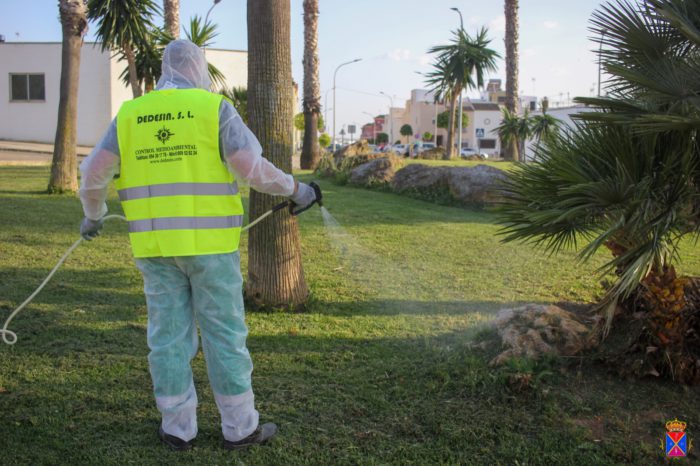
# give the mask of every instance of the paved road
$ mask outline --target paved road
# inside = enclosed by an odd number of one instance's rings
[[[0,165],[46,165],[51,163],[52,156],[49,154],[45,154],[33,152],[25,152],[4,150],[0,150]]]
[[[47,153],[29,152],[10,150],[6,150],[0,149],[0,165],[51,165],[52,154]],[[80,156],[78,158],[78,162],[82,161],[84,157]]]

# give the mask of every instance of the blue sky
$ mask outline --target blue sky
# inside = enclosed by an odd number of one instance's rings
[[[319,40],[322,105],[327,90],[332,87],[333,71],[338,64],[358,57],[364,60],[343,68],[337,74],[337,125],[366,123],[369,118],[364,112],[375,114],[387,112],[389,100],[378,93],[382,91],[394,96],[396,105],[409,97],[411,89],[424,87],[422,74],[430,70],[430,57],[426,52],[430,47],[448,41],[452,30],[459,25],[459,16],[449,8],[457,7],[461,10],[467,31],[474,32],[482,26],[488,27],[493,47],[504,56],[503,39],[504,31],[503,2],[493,0],[320,0]],[[591,12],[604,2],[599,0],[520,0],[520,90],[529,95],[548,96],[551,101],[582,95],[590,95],[597,82],[597,67],[587,27]],[[13,1],[3,0],[0,4],[0,32],[9,41],[61,41],[61,31],[56,0],[33,0]],[[247,49],[246,4],[245,0],[222,0],[211,13],[210,19],[218,24],[220,33],[213,46],[218,48]],[[302,66],[303,42],[302,0],[292,0],[292,58],[294,79],[301,85],[303,78]],[[205,15],[212,2],[207,0],[181,0],[181,23],[185,23],[193,14]],[[500,59],[499,70],[490,77],[505,79],[504,64]],[[332,93],[328,93],[328,108],[332,107]]]

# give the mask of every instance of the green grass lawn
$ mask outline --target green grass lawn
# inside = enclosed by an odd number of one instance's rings
[[[278,422],[281,433],[270,445],[236,453],[222,451],[218,416],[201,354],[193,361],[199,396],[199,434],[194,451],[178,455],[165,449],[155,437],[159,418],[152,396],[146,356],[146,311],[141,279],[131,257],[124,223],[107,224],[101,237],[79,247],[42,293],[10,324],[20,340],[12,348],[0,343],[0,464],[311,464],[640,465],[663,464],[660,442],[666,421],[676,417],[689,423],[689,434],[700,443],[700,391],[654,380],[624,380],[586,361],[526,363],[521,367],[494,369],[487,365],[495,350],[474,344],[494,337],[486,324],[498,309],[524,303],[593,302],[601,292],[595,269],[605,258],[581,266],[570,253],[551,258],[525,245],[499,244],[493,214],[435,205],[387,193],[338,186],[322,181],[327,207],[341,226],[326,230],[318,208],[299,217],[306,275],[313,294],[307,314],[248,313],[249,345],[255,365],[253,380],[261,420]],[[77,237],[82,208],[75,196],[43,196],[49,167],[0,167],[0,316],[2,320],[30,294]],[[700,256],[695,245],[687,244],[681,271],[700,274]],[[530,371],[534,374],[533,388],[517,391],[507,382],[513,373]],[[122,212],[113,192],[109,210]]]

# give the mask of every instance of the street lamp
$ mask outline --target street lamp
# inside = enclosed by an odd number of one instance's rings
[[[390,129],[390,138],[389,145],[393,145],[394,143],[393,128],[393,124],[392,109],[394,105],[393,102],[393,97],[382,91],[380,91],[380,94],[386,96],[390,101],[389,114],[388,114]]]
[[[336,141],[336,83],[336,78],[338,70],[343,66],[358,62],[362,60],[361,57],[353,60],[343,63],[337,66],[334,72],[333,83],[333,89],[332,87],[333,93],[333,145]]]
[[[377,144],[376,137],[376,124],[374,119],[374,115],[373,115],[368,112],[364,112],[364,111],[361,113],[368,115],[372,118],[373,138],[373,143],[376,144]]]
[[[212,5],[209,9],[205,17],[205,21],[204,22],[203,27],[207,27],[206,26],[208,22],[208,18],[211,12],[216,5],[222,1],[223,0],[213,0],[213,4]],[[202,48],[204,52],[206,49],[206,44],[203,44]]]
[[[599,49],[598,64],[598,91],[597,96],[600,97],[601,95],[601,90],[602,68],[602,52],[603,42],[607,29],[603,29],[601,32],[601,37]]]
[[[458,129],[458,156],[462,155],[461,154],[462,146],[463,129],[462,125],[463,119],[463,107],[462,90],[460,90],[459,98]],[[456,7],[452,7],[451,10],[455,11],[459,14],[461,30],[464,30],[463,22],[463,18],[460,10]],[[451,152],[451,148],[448,148],[447,153],[450,154]]]
[[[328,89],[325,93],[324,102],[324,132],[327,132],[327,127],[328,123],[327,114],[329,109],[327,104],[327,100],[328,94],[332,89]]]
[[[215,6],[223,0],[213,0],[213,4],[212,5],[209,9],[205,17],[204,25],[206,26],[206,23],[207,25],[209,15]]]
[[[464,29],[463,22],[463,18],[461,12],[458,8],[454,7],[451,7],[450,9],[457,12],[459,14],[460,18],[461,29]]]

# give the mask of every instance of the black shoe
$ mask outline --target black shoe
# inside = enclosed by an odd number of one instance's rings
[[[186,451],[192,449],[192,441],[185,441],[175,436],[165,433],[161,425],[158,433],[159,437],[164,444],[168,446],[171,450],[176,451]]]
[[[229,441],[224,439],[223,446],[225,450],[231,450],[245,448],[253,445],[262,444],[266,442],[277,434],[278,429],[275,423],[266,423],[257,427],[255,431],[245,438],[237,441]]]

